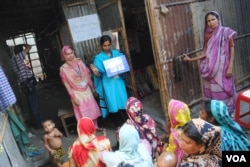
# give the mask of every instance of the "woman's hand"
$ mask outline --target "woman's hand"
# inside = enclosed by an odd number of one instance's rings
[[[188,55],[187,57],[187,54],[184,54],[183,59],[183,61],[188,62],[192,61],[192,57],[191,59]]]
[[[99,77],[100,75],[100,74],[97,68],[92,64],[90,64],[90,67],[91,69],[94,74],[95,75]]]
[[[233,67],[229,65],[229,66],[226,72],[226,77],[229,78],[232,76],[232,71]]]
[[[79,100],[74,98],[75,99],[72,99],[73,104],[77,105],[78,107],[79,103]]]
[[[134,123],[131,119],[127,119],[126,123],[130,125],[134,125]]]
[[[94,90],[96,89],[92,90],[92,92],[94,96],[95,97],[99,97],[99,94]]]

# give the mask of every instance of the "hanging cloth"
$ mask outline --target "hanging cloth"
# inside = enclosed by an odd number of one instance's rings
[[[12,89],[7,79],[7,78],[4,73],[1,66],[0,67],[0,86],[1,84],[0,89],[0,109],[2,112],[6,112],[6,108],[12,105],[16,102],[16,99],[15,94],[14,94]]]
[[[7,110],[7,113],[9,117],[9,121],[13,136],[15,139],[19,148],[20,152],[23,154],[27,152],[27,144],[29,144],[29,138],[26,132],[26,128],[25,127],[18,118],[13,112]]]

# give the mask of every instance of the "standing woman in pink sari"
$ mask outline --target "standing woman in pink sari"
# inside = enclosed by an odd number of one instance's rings
[[[236,92],[235,88],[234,79],[232,75],[233,71],[234,55],[235,57],[234,48],[234,39],[236,32],[228,27],[222,27],[220,17],[218,13],[214,11],[206,13],[205,20],[204,41],[203,50],[203,54],[197,57],[191,58],[186,55],[184,57],[184,61],[193,61],[200,60],[200,72],[203,79],[203,91],[205,100],[212,99],[220,100],[224,102],[227,106],[230,113],[233,113],[235,108]]]
[[[65,62],[60,68],[60,76],[62,81],[65,86],[70,97],[72,102],[75,116],[78,122],[82,117],[87,117],[93,120],[94,123],[97,130],[101,129],[98,129],[97,118],[101,115],[99,107],[95,100],[94,95],[95,91],[91,77],[89,69],[86,67],[80,58],[76,58],[75,53],[75,52],[71,46],[70,46],[65,45],[62,49],[62,53],[64,60],[65,58]]]

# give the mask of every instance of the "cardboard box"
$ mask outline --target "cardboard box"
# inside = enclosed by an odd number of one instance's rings
[[[124,73],[128,71],[130,71],[130,67],[129,66],[126,58],[125,55],[121,55],[121,56],[116,57],[103,61],[104,66],[107,73],[107,76],[110,77],[118,75]]]

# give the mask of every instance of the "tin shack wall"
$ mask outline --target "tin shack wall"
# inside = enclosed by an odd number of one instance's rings
[[[67,20],[73,18],[89,15],[93,14],[97,14],[96,6],[94,0],[83,0],[85,1],[77,0],[65,0],[63,4],[63,8],[65,16]],[[88,40],[72,44],[75,47],[77,56],[81,58],[87,65],[92,62],[92,59],[95,54],[99,51],[99,38],[96,38]],[[64,38],[67,33],[71,34],[69,28],[68,24],[65,24],[65,25],[61,27],[61,37]],[[72,37],[69,37],[63,40],[63,44],[69,44],[70,42],[73,43]]]

